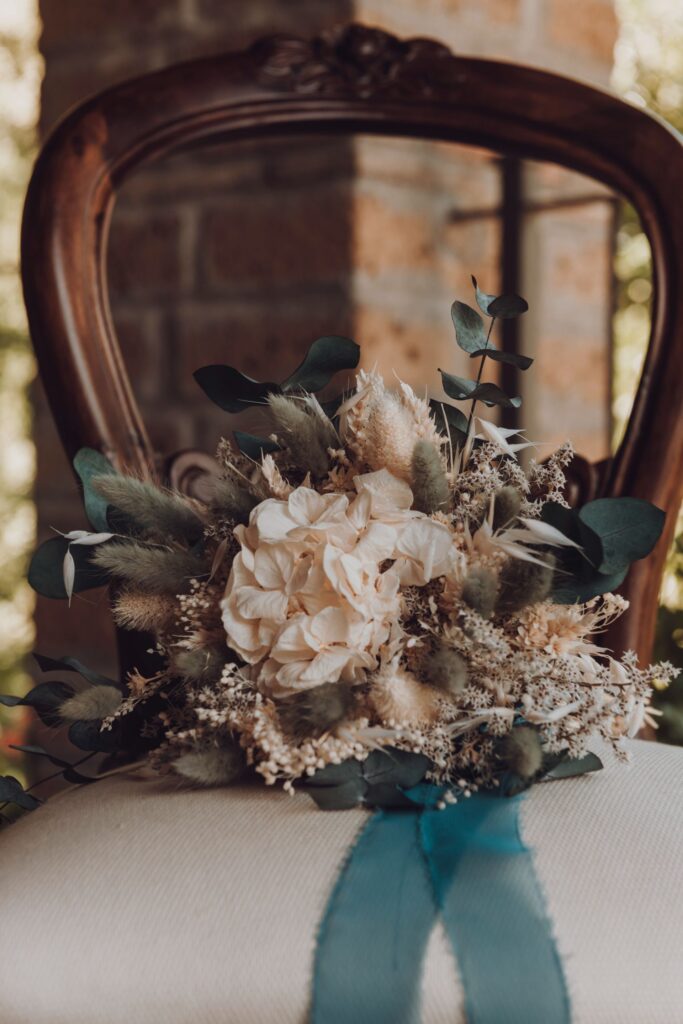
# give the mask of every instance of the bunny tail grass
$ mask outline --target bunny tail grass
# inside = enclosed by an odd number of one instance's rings
[[[244,771],[245,765],[243,753],[237,743],[226,741],[225,745],[208,747],[183,754],[173,762],[173,770],[189,782],[206,787],[224,785],[237,781]]]
[[[134,541],[111,543],[98,549],[92,561],[114,578],[130,585],[139,587],[149,593],[174,595],[187,592],[190,586],[190,580],[208,575],[207,567],[201,559],[187,551],[150,547]]]
[[[93,489],[109,503],[131,520],[134,526],[151,539],[164,540],[171,538],[182,540],[192,544],[202,536],[203,525],[200,519],[181,496],[161,489],[146,481],[118,475],[96,476],[92,482]]]
[[[312,407],[283,395],[270,394],[267,399],[277,427],[277,431],[297,468],[304,472],[310,471],[315,478],[322,478],[328,472],[330,461],[327,451],[330,441],[322,419]]]
[[[446,509],[449,497],[449,489],[440,454],[435,445],[426,440],[418,440],[413,450],[411,464],[411,485],[414,497],[413,508],[421,512],[429,514]]]
[[[496,613],[510,614],[520,611],[529,606],[540,602],[546,599],[552,586],[555,563],[553,556],[546,555],[547,566],[512,558],[502,569],[500,575],[500,590],[496,606]]]
[[[240,523],[246,523],[253,507],[258,503],[258,499],[238,485],[236,481],[227,476],[215,479],[212,483],[209,504],[213,514]]]

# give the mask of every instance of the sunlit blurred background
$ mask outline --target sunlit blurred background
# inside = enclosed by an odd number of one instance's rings
[[[35,366],[26,330],[18,271],[18,242],[22,200],[36,149],[40,123],[45,127],[53,119],[52,90],[44,90],[41,104],[42,59],[39,47],[41,24],[37,0],[9,0],[0,4],[0,563],[0,693],[22,693],[28,684],[27,657],[34,642],[33,597],[24,579],[27,559],[35,540],[36,516],[32,499],[35,473],[31,397]],[[618,31],[611,81],[613,89],[632,102],[654,112],[679,129],[683,129],[683,4],[678,0],[617,0]],[[619,202],[609,223],[614,239],[611,371],[611,388],[604,393],[613,449],[624,431],[648,336],[652,292],[649,247],[633,210]],[[657,653],[683,665],[683,546],[671,551],[663,588]],[[25,725],[21,712],[4,709],[0,711],[0,768],[21,775],[24,766],[8,746],[21,738]],[[664,712],[660,737],[683,744],[683,684],[657,698]],[[62,61],[76,97],[99,86],[94,80],[89,90],[78,19],[73,19],[73,63]],[[165,322],[163,314],[145,311],[145,328],[155,332],[159,349]],[[106,62],[110,81],[136,72],[134,57],[124,69]],[[440,20],[435,14],[433,27],[427,15],[419,27],[422,34],[440,35]],[[123,311],[135,341],[135,305]],[[149,59],[146,65],[163,63],[170,49]],[[541,197],[549,179],[539,172],[537,186]],[[374,154],[370,148],[355,159],[371,164]],[[79,6],[70,2],[63,5],[66,12]],[[194,10],[195,0],[189,0],[185,7]],[[429,163],[432,173],[439,160]]]

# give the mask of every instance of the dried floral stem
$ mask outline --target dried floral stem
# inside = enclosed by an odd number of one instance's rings
[[[483,373],[484,364],[487,357],[487,351],[492,331],[496,318],[492,317],[487,335],[483,353],[480,364],[476,380],[476,386],[478,387],[481,382],[481,378]],[[472,426],[477,399],[473,399],[467,426],[467,432],[468,438]]]

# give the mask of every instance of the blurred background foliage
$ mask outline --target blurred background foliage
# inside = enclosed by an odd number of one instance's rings
[[[24,669],[24,660],[33,643],[33,594],[24,579],[28,554],[34,542],[35,518],[31,495],[34,465],[28,388],[36,370],[29,345],[19,279],[19,231],[23,198],[35,150],[41,63],[37,50],[38,16],[34,0],[9,0],[0,5],[0,513],[0,693],[24,693],[28,682]],[[0,716],[0,773],[8,770],[21,777],[21,761],[6,749],[9,743],[20,742],[24,723],[22,715],[2,709]]]
[[[615,52],[614,87],[628,100],[659,115],[678,131],[683,133],[683,3],[679,0],[616,0],[621,24],[620,36]],[[623,433],[640,372],[649,334],[652,284],[649,246],[633,208],[623,206],[616,242],[615,272],[616,278],[616,308],[614,320],[613,391],[613,442],[616,446]],[[655,657],[669,660],[683,668],[683,516],[679,516],[677,539],[670,552],[662,588]],[[683,674],[671,688],[656,695],[656,701],[662,712],[659,739],[683,745]],[[672,472],[682,472],[680,454],[678,463],[672,466]]]
[[[0,4],[0,439],[0,674],[0,692],[24,693],[28,683],[23,662],[33,643],[32,595],[24,579],[28,555],[34,543],[35,519],[31,493],[34,470],[29,389],[36,370],[28,341],[18,273],[19,231],[22,202],[36,146],[41,61],[37,48],[39,25],[36,0],[6,0]],[[616,0],[622,29],[615,53],[614,88],[627,99],[658,114],[679,130],[683,130],[683,3],[679,0]],[[620,216],[615,255],[616,299],[613,360],[613,444],[618,444],[628,416],[648,338],[652,289],[649,245],[633,210],[625,205]],[[679,542],[670,554],[663,590],[656,654],[683,666],[683,542]],[[21,761],[8,750],[9,743],[19,742],[25,725],[20,711],[0,710],[0,774],[9,771],[22,778]],[[683,678],[671,690],[656,695],[663,713],[661,739],[683,744]]]

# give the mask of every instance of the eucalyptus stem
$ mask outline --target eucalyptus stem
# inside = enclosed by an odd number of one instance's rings
[[[484,365],[487,355],[487,351],[494,323],[496,318],[492,316],[483,352],[476,380],[476,386],[478,387],[481,381]],[[471,427],[477,402],[477,398],[473,399],[467,425],[467,437],[469,437]]]
[[[29,793],[37,787],[62,775],[68,769],[65,767],[43,778],[38,780],[29,787],[24,790],[25,793]],[[67,766],[69,768],[74,768],[79,766],[91,759],[99,752],[94,751],[87,754],[80,759]],[[8,800],[0,805],[0,812],[12,802]]]

